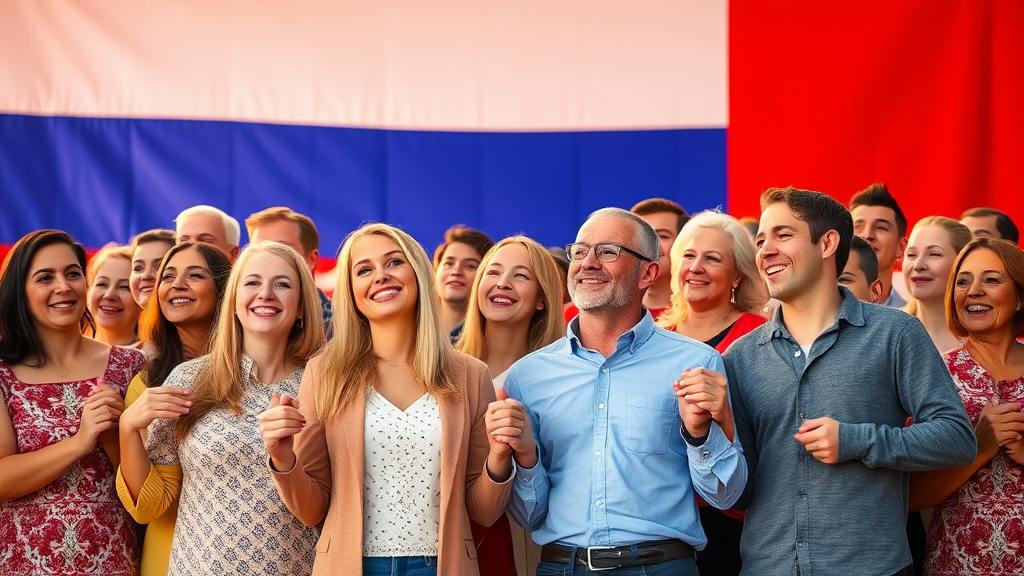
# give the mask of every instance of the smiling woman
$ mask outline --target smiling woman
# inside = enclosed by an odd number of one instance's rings
[[[94,255],[89,263],[87,275],[89,282],[89,289],[87,293],[87,304],[96,326],[94,338],[107,344],[132,347],[138,347],[140,342],[136,334],[136,325],[141,309],[133,298],[130,289],[131,251],[129,247],[109,246],[102,249]]]
[[[258,242],[247,247],[231,271],[209,355],[186,362],[175,368],[160,387],[148,388],[122,417],[122,501],[140,522],[160,517],[176,498],[181,502],[171,547],[168,575],[268,573],[302,574],[311,571],[316,532],[301,525],[285,508],[263,463],[265,458],[256,415],[271,405],[296,397],[306,361],[323,346],[324,336],[318,298],[309,268],[295,250],[274,242]],[[161,301],[187,308],[202,297],[185,290]],[[185,260],[175,279],[198,272],[199,266],[187,266]],[[176,260],[170,254],[165,266],[165,273]],[[140,433],[148,427],[148,439]],[[215,531],[219,538],[208,538]]]
[[[313,574],[479,574],[470,528],[470,518],[489,526],[503,513],[510,494],[511,459],[495,447],[485,429],[485,414],[495,395],[486,367],[479,361],[454,351],[441,322],[440,305],[429,260],[422,247],[404,231],[382,224],[368,224],[349,235],[340,251],[334,304],[336,333],[322,355],[310,362],[297,402],[282,400],[261,415],[261,428],[277,488],[288,507],[307,526],[323,525]],[[393,564],[406,567],[392,573]]]
[[[0,273],[0,389],[4,401],[0,406],[0,552],[4,573],[19,574],[59,573],[72,575],[99,574],[133,576],[137,569],[135,534],[129,518],[115,500],[112,471],[120,459],[117,440],[118,419],[123,409],[122,396],[144,360],[138,351],[119,348],[82,336],[81,325],[88,320],[84,249],[62,231],[44,230],[25,235],[11,250]]]

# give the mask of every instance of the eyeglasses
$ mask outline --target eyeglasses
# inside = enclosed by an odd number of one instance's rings
[[[589,253],[592,247],[595,249],[595,256],[598,261],[607,263],[612,262],[618,259],[622,251],[624,251],[643,261],[653,261],[653,260],[627,247],[614,243],[601,243],[594,245],[583,243],[573,243],[565,246],[567,256],[570,261],[583,261]]]

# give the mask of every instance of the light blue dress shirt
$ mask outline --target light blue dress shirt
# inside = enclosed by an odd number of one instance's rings
[[[681,419],[672,385],[684,370],[701,367],[724,373],[722,358],[712,347],[654,326],[652,317],[646,310],[641,321],[618,339],[616,351],[609,357],[583,347],[577,337],[578,319],[569,324],[566,337],[521,359],[510,368],[505,383],[506,392],[525,406],[531,418],[541,460],[531,469],[517,468],[510,510],[518,522],[531,531],[535,542],[582,546],[619,545],[662,539],[679,539],[701,550],[706,543],[695,503],[695,491],[715,507],[729,508],[742,493],[746,479],[746,463],[738,443],[731,443],[714,422],[707,440],[700,447],[689,446],[679,434]]]

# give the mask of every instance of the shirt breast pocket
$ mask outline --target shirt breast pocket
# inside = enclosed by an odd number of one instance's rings
[[[626,446],[631,451],[644,454],[664,454],[669,447],[674,427],[678,421],[678,404],[672,397],[656,396],[648,396],[637,394],[629,394],[626,416]]]

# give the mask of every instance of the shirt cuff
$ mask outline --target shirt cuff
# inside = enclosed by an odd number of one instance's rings
[[[699,445],[692,445],[688,442],[686,442],[688,457],[691,462],[701,466],[711,467],[716,462],[730,452],[733,446],[717,423],[712,422],[711,428],[703,443]]]
[[[511,471],[509,477],[504,481],[498,481],[494,478],[489,470],[485,461],[484,469],[485,473],[490,481],[495,484],[500,486],[512,482],[516,477],[516,470],[517,470],[514,458],[510,455],[510,459],[512,464]]]

